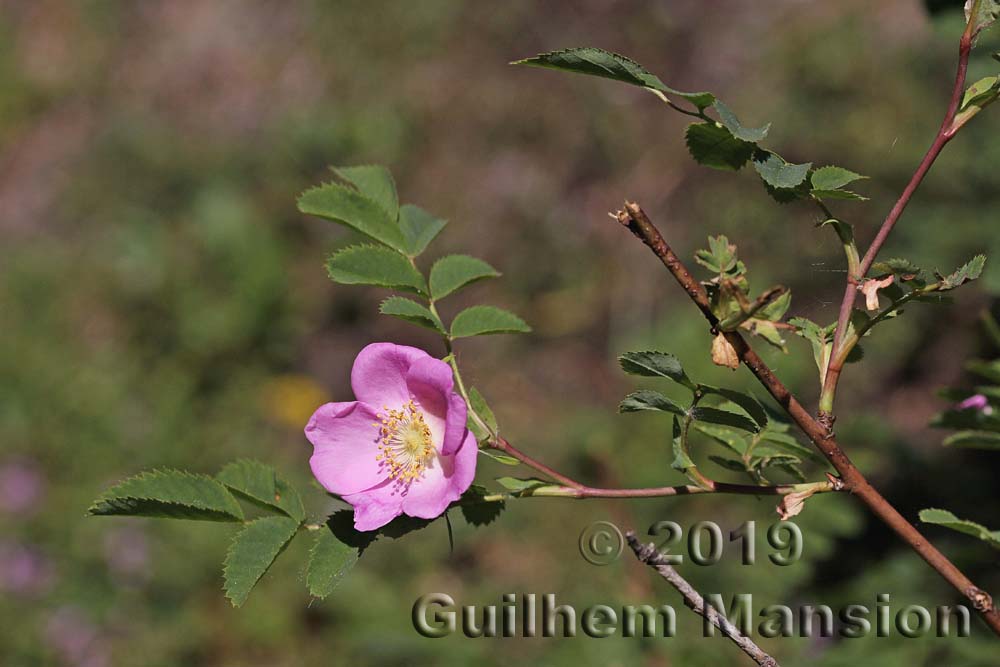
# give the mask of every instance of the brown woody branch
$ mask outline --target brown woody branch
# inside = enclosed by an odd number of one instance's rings
[[[854,465],[838,444],[832,431],[813,418],[747,343],[738,331],[721,332],[735,350],[739,359],[754,375],[838,472],[845,489],[857,495],[872,511],[960,593],[971,602],[994,632],[1000,636],[1000,617],[989,594],[979,588],[938,550],[932,545],[874,488]],[[625,209],[616,214],[616,219],[652,250],[674,277],[710,323],[713,334],[717,334],[718,321],[711,309],[708,297],[702,285],[695,279],[642,210],[636,203],[625,202]]]
[[[762,667],[780,667],[777,661],[763,650],[751,639],[745,635],[724,616],[711,606],[706,606],[702,597],[663,557],[652,544],[644,545],[639,542],[634,532],[628,531],[625,538],[638,560],[653,569],[683,596],[685,605],[717,627],[745,653]]]

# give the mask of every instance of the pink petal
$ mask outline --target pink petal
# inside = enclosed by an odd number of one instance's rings
[[[434,437],[434,442],[441,454],[450,456],[461,446],[466,434],[467,407],[464,399],[453,390],[454,380],[451,368],[447,363],[429,356],[427,358],[414,362],[407,376],[407,385],[410,392],[420,406]]]
[[[393,480],[387,480],[379,486],[361,493],[346,496],[342,498],[354,506],[354,528],[359,531],[369,531],[378,529],[387,524],[402,513],[402,500],[398,492],[391,492],[396,485]]]
[[[359,353],[352,368],[351,383],[356,398],[378,409],[386,407],[394,409],[410,400],[406,377],[411,365],[419,360],[431,358],[425,351],[413,347],[396,345],[391,343],[375,343],[367,346]]]
[[[315,448],[310,463],[314,476],[329,492],[341,495],[356,493],[375,486],[388,477],[377,462],[378,418],[375,410],[361,402],[327,403],[316,410],[305,429],[306,436]]]
[[[402,499],[402,510],[409,516],[431,519],[441,515],[451,502],[458,500],[471,484],[474,478],[478,455],[478,444],[471,432],[466,432],[466,436],[454,456],[439,456],[425,472],[423,477],[411,484]]]

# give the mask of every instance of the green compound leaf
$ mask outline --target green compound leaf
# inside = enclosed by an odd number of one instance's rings
[[[267,509],[281,512],[301,522],[305,517],[305,512],[300,496],[297,491],[278,475],[274,468],[254,460],[243,459],[226,464],[215,478],[239,496]]]
[[[311,595],[321,599],[330,595],[358,561],[365,548],[378,537],[378,532],[361,533],[353,528],[353,513],[347,509],[335,513],[329,518],[326,525],[318,531],[313,545],[310,551],[306,574],[306,585]]]
[[[300,523],[292,518],[270,516],[258,519],[246,525],[235,537],[227,554],[224,565],[225,592],[235,608],[242,605],[252,589],[295,535]]]
[[[476,281],[488,278],[500,277],[500,273],[485,261],[466,255],[450,255],[437,260],[432,266],[429,279],[431,297],[436,300],[440,299]]]
[[[958,432],[946,438],[942,443],[946,446],[952,446],[966,448],[1000,450],[1000,433],[987,431],[977,431],[968,430]]]
[[[337,251],[328,260],[326,265],[328,274],[333,281],[343,284],[360,284],[377,286],[423,294],[427,293],[427,287],[423,276],[406,258],[395,251],[384,246],[368,245],[355,245]]]
[[[864,176],[843,168],[835,166],[825,166],[817,169],[811,174],[810,179],[813,190],[830,191],[837,190],[855,181],[868,178]]]
[[[619,362],[623,370],[627,373],[635,375],[651,377],[663,377],[674,381],[693,391],[697,387],[687,376],[678,358],[672,354],[654,351],[647,351],[643,352],[629,352],[619,356]]]
[[[623,399],[619,405],[619,413],[625,413],[643,411],[660,411],[672,413],[676,415],[686,414],[683,408],[662,394],[652,390],[641,390],[630,394]]]
[[[398,217],[399,209],[398,197],[395,183],[389,170],[379,165],[362,165],[364,166],[336,167],[331,168],[338,176],[356,187],[360,193],[381,206],[391,220],[395,221]]]
[[[769,186],[778,190],[795,188],[804,182],[813,163],[794,164],[786,162],[781,156],[769,151],[758,151],[753,158],[754,167],[764,182]]]
[[[399,224],[403,237],[406,254],[412,257],[420,255],[447,224],[446,220],[437,218],[424,210],[412,204],[405,204],[399,210]]]
[[[307,190],[298,198],[298,208],[303,213],[313,215],[342,224],[400,252],[407,252],[402,232],[395,219],[390,217],[384,208],[379,204],[351,188],[337,183],[329,183]]]
[[[460,312],[453,320],[450,335],[455,338],[507,333],[523,333],[530,332],[531,328],[519,317],[508,311],[491,306],[484,306],[473,306]]]
[[[742,415],[722,409],[701,406],[697,406],[691,409],[691,417],[696,421],[732,427],[753,433],[759,430],[757,424],[753,421]]]
[[[711,93],[705,92],[690,93],[676,90],[668,86],[638,63],[624,56],[593,47],[578,47],[542,54],[513,62],[510,64],[532,66],[601,77],[646,88],[655,91],[687,100],[702,110],[713,104],[715,97]]]
[[[770,123],[760,128],[749,128],[745,127],[741,124],[736,116],[722,101],[717,99],[713,106],[719,115],[720,121],[727,130],[736,138],[743,141],[752,143],[762,141],[767,135],[770,127]]]
[[[753,156],[755,148],[754,144],[743,141],[737,138],[726,128],[716,123],[708,122],[690,124],[685,133],[685,140],[689,151],[695,161],[704,166],[722,170],[734,171],[738,170]]]
[[[489,495],[489,491],[484,487],[473,484],[462,496],[459,503],[462,514],[467,523],[477,527],[490,524],[502,513],[506,506],[504,501],[487,501],[483,499]]]
[[[239,522],[243,520],[243,512],[236,500],[224,486],[210,477],[176,470],[158,470],[141,473],[122,482],[103,493],[88,510],[89,515],[102,516],[119,515],[211,521]]]
[[[953,273],[949,275],[940,278],[940,282],[938,287],[938,291],[946,291],[954,289],[966,283],[979,278],[985,265],[986,256],[981,254],[976,256]]]
[[[909,281],[921,275],[922,269],[914,264],[910,260],[899,258],[891,258],[884,261],[873,263],[871,269],[870,274],[874,277],[883,277],[889,275],[894,275],[898,277],[903,281]]]
[[[932,508],[919,511],[919,515],[921,522],[939,525],[975,537],[986,542],[995,548],[1000,549],[1000,531],[991,531],[982,525],[969,520],[960,519],[950,511]]]
[[[445,333],[445,329],[439,318],[427,308],[409,299],[395,296],[386,299],[382,302],[379,309],[380,313],[398,318],[436,331],[440,333]]]

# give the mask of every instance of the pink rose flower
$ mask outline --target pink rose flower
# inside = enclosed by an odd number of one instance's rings
[[[324,404],[315,412],[304,431],[315,450],[309,462],[315,477],[329,492],[340,496],[354,507],[355,528],[360,531],[376,530],[401,514],[421,518],[436,518],[469,487],[474,477],[478,451],[477,439],[466,429],[467,407],[462,397],[454,391],[453,374],[448,364],[417,348],[377,342],[362,349],[354,363],[350,381],[357,401]]]
[[[989,404],[988,399],[985,395],[979,394],[975,394],[959,402],[954,408],[958,410],[975,409],[988,414],[991,410]]]

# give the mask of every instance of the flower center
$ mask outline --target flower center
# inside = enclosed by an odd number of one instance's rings
[[[411,399],[399,409],[393,410],[386,408],[379,425],[379,439],[377,459],[388,469],[390,479],[395,479],[403,483],[408,483],[421,476],[428,465],[435,450],[432,442],[431,433],[422,414]]]

